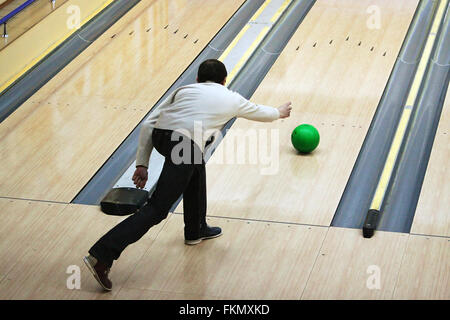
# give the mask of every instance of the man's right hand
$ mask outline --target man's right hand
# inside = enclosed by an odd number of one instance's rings
[[[133,176],[132,179],[137,188],[144,188],[148,178],[148,170],[146,167],[142,166],[137,166]]]
[[[291,102],[287,102],[279,107],[278,110],[280,115],[280,119],[289,117],[292,109],[291,104]]]

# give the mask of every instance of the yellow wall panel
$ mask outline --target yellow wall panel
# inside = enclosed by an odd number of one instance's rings
[[[77,30],[114,0],[70,0],[24,34],[12,44],[0,52],[0,92],[7,88],[65,40]]]

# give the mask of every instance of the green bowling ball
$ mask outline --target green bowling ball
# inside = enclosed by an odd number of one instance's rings
[[[291,141],[295,149],[302,153],[309,153],[313,151],[318,145],[320,140],[320,136],[318,130],[313,126],[309,124],[301,124],[294,129],[291,135]]]

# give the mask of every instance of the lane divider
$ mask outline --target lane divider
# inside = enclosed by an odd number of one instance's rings
[[[262,29],[262,30],[245,52],[229,74],[227,78],[228,85],[229,83],[230,85],[236,75],[248,60],[252,53],[256,50],[257,46],[261,43],[264,37],[266,36],[270,29],[271,28],[267,26]]]
[[[441,0],[438,8],[433,20],[432,26],[429,34],[415,75],[405,104],[392,143],[377,186],[363,227],[363,236],[367,238],[372,237],[379,221],[380,211],[382,206],[394,173],[394,169],[398,160],[401,148],[407,132],[408,125],[410,121],[413,109],[418,97],[421,86],[424,78],[434,45],[436,41],[436,36],[446,11],[448,0]]]
[[[286,9],[288,6],[292,1],[288,0],[285,0],[284,2],[273,16],[270,21],[273,23],[275,23],[281,15]]]
[[[277,10],[272,16],[270,20],[272,25],[263,27],[262,29],[250,45],[246,50],[233,68],[229,73],[227,79],[227,86],[231,85],[232,82],[236,76],[258,47],[262,42],[273,26],[278,20],[285,11],[289,5],[294,1],[292,0],[285,0]],[[248,30],[249,30],[251,22],[255,22],[260,15],[265,10],[272,0],[266,0],[250,19],[249,24],[247,24],[230,44],[223,53],[218,59],[223,62],[225,59],[236,46],[237,44]]]
[[[269,4],[272,0],[266,0],[261,6],[255,13],[250,20],[250,22],[255,22],[256,20],[261,14]]]
[[[248,23],[238,34],[229,45],[219,58],[219,60],[223,62],[225,59],[240,40],[245,33],[247,32],[250,27],[250,26]]]

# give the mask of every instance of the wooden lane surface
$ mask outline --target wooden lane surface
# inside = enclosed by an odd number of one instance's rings
[[[449,162],[450,154],[450,95],[448,90],[434,142],[433,147],[422,187],[411,230],[411,233],[446,236],[450,237],[450,166]]]
[[[306,300],[317,299],[392,299],[397,278],[407,244],[409,235],[400,233],[379,232],[371,239],[363,238],[359,229],[336,228],[332,227],[329,231],[322,247],[318,255],[316,263],[310,276],[302,298]],[[375,277],[379,274],[379,282]]]
[[[176,295],[202,297],[218,299],[299,299],[315,261],[317,253],[327,232],[327,228],[245,221],[232,219],[216,218],[208,218],[208,224],[222,226],[224,233],[221,237],[203,242],[195,246],[186,246],[183,242],[183,215],[172,214],[156,241],[140,261],[132,275],[122,287],[120,298],[129,299],[136,296],[151,297],[154,292],[171,292]]]
[[[19,200],[0,199],[0,215],[3,222],[0,228],[0,299],[112,299],[120,289],[120,283],[124,283],[133,271],[133,266],[142,256],[150,246],[163,226],[164,222],[153,228],[137,243],[129,247],[121,256],[120,260],[114,264],[114,270],[111,274],[115,282],[116,291],[109,294],[103,294],[82,260],[91,246],[107,231],[121,221],[124,217],[107,216],[101,212],[97,206],[70,205]],[[81,273],[81,290],[68,290],[66,283],[71,273],[67,273],[68,266],[79,266]]]
[[[410,235],[406,251],[403,257],[402,265],[400,270],[393,297],[395,299],[417,299],[450,300],[450,239],[448,238],[421,236],[423,235]]]
[[[7,22],[7,28],[8,36],[7,41],[0,41],[0,50],[9,45],[16,39],[31,28],[38,23],[57,8],[69,0],[57,0],[53,9],[51,1],[36,1]],[[13,1],[0,8],[0,18],[5,16],[24,2],[25,1]],[[0,29],[1,34],[3,34],[3,25]]]
[[[379,232],[371,239],[364,239],[358,229],[308,226],[221,218],[208,218],[208,224],[221,226],[224,233],[221,237],[203,242],[196,246],[184,246],[183,241],[183,220],[181,215],[173,214],[158,234],[157,238],[139,261],[134,271],[121,288],[117,299],[186,299],[191,300],[214,299],[339,299],[449,299],[449,239],[434,237],[420,237],[401,233]]]
[[[175,1],[161,0],[136,6],[124,18],[129,24],[118,22],[119,26],[114,26],[34,95],[0,125],[1,153],[2,168],[0,172],[0,196],[70,202],[137,124],[217,32],[239,7],[244,0],[227,1],[211,0],[206,4],[202,1]]]
[[[164,83],[165,89],[173,83],[172,78],[180,75],[179,69],[184,70],[187,66],[185,57],[181,58],[177,54],[191,57],[205,47],[211,39],[244,1],[236,0],[224,3],[217,0],[209,2],[204,7],[204,2],[198,0],[194,1],[178,1],[172,2],[158,1],[153,4],[150,9],[142,13],[137,20],[123,27],[122,32],[111,34],[113,44],[103,50],[101,54],[86,65],[71,78],[64,87],[52,94],[60,99],[69,95],[98,96],[111,99],[148,105],[161,96],[153,94],[153,87],[158,84]],[[176,55],[183,63],[174,61],[170,64],[166,61]],[[126,74],[118,70],[129,70]],[[208,24],[208,28],[203,27]]]
[[[218,155],[234,156],[233,151],[219,150],[231,145],[249,151],[248,139],[241,138],[229,143],[227,135],[208,164],[208,211],[210,215],[218,215],[329,226],[387,81],[418,2],[414,0],[394,1],[342,1],[320,0],[315,4],[257,90],[252,98],[255,102],[276,106],[287,101],[293,101],[293,111],[289,119],[268,124],[252,122],[242,119],[236,121],[229,133],[235,132],[234,136],[259,132],[273,138],[260,139],[263,143],[280,150],[271,157],[275,174],[263,175],[261,169],[270,168],[270,161],[261,156],[271,155],[262,148],[256,147],[258,165],[247,164],[223,164]],[[312,154],[305,156],[297,155],[290,143],[290,134],[295,127],[303,123],[310,123],[318,129],[321,135],[320,145]],[[366,12],[370,6],[376,6],[380,13],[380,29],[369,29],[368,22],[371,15]],[[183,211],[180,204],[176,212]]]
[[[329,227],[321,227],[220,218],[208,218],[208,224],[222,226],[223,236],[193,246],[185,246],[183,235],[183,217],[174,213],[166,220],[151,229],[141,240],[127,248],[113,265],[111,276],[114,285],[113,292],[104,293],[82,262],[82,257],[96,240],[124,218],[104,215],[97,206],[62,204],[0,198],[0,217],[3,222],[0,229],[0,299],[185,299],[189,300],[220,299],[449,299],[449,251],[450,239],[384,232],[379,232],[371,239],[362,238],[360,230]],[[67,286],[67,281],[73,273],[67,272],[70,266],[80,268],[80,289],[71,290]]]
[[[401,233],[379,232],[371,239],[362,238],[360,230],[355,229],[337,228],[331,227],[321,248],[301,299],[307,300],[314,299],[371,299],[430,299],[450,299],[450,239],[446,238],[418,236]]]

